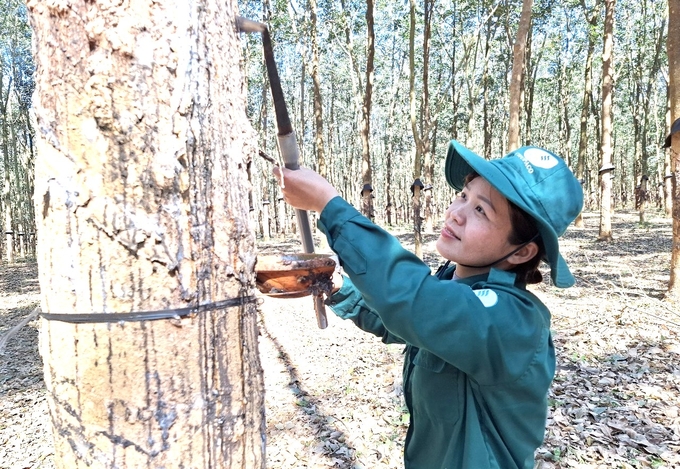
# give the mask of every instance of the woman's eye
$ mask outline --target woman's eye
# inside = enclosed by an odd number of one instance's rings
[[[485,215],[484,209],[480,206],[476,206],[478,207],[475,207],[475,210],[480,213],[480,214]]]

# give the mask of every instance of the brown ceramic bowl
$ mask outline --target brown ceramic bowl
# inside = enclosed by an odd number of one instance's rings
[[[294,298],[331,291],[332,283],[331,277],[335,269],[335,261],[329,254],[311,254],[299,253],[297,254],[269,255],[259,255],[255,268],[257,276],[257,286],[260,291],[268,296],[286,298]]]

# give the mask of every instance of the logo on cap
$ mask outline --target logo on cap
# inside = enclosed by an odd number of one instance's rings
[[[530,162],[533,166],[544,169],[548,169],[552,168],[558,164],[558,160],[551,154],[539,148],[529,148],[524,151],[524,158]]]

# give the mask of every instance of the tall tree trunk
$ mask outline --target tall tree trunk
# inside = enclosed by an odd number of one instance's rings
[[[327,160],[333,165],[335,158],[334,147],[335,119],[336,108],[335,107],[336,89],[334,80],[331,80],[330,87],[330,108],[328,114],[327,132],[328,148]],[[334,182],[333,177],[333,170],[328,175],[331,181]]]
[[[389,227],[393,227],[393,220],[392,215],[394,211],[394,203],[392,193],[393,192],[392,187],[392,161],[393,145],[391,141],[387,142],[386,157],[386,185],[385,183],[386,201],[385,214],[386,222]]]
[[[55,465],[59,468],[182,468],[264,468],[263,380],[257,352],[256,308],[253,295],[254,240],[248,224],[248,186],[245,167],[254,151],[252,130],[246,120],[234,2],[217,0],[106,3],[77,0],[58,2],[28,1],[35,38],[37,75],[34,103],[39,130],[35,201],[39,227],[38,260],[42,299],[41,348],[55,444]]]
[[[0,69],[0,111],[0,122],[2,141],[2,148],[4,167],[4,183],[2,191],[2,205],[4,212],[5,256],[6,263],[10,264],[14,262],[14,250],[13,213],[11,172],[12,164],[10,160],[9,141],[9,107],[12,83],[14,81],[9,76],[6,93],[3,97],[2,93],[4,82],[2,71]]]
[[[570,155],[571,139],[571,126],[569,116],[569,104],[571,96],[570,83],[570,74],[568,65],[569,61],[566,57],[567,52],[570,48],[569,41],[570,41],[569,34],[571,29],[569,15],[565,15],[565,35],[562,40],[566,42],[565,51],[559,52],[560,74],[558,81],[559,95],[559,105],[561,112],[559,118],[560,144],[559,142],[560,153],[569,168],[573,168],[573,162]]]
[[[641,99],[641,129],[647,129],[651,112],[650,108],[652,103],[651,97],[653,89],[661,64],[661,55],[663,50],[665,25],[665,20],[657,33],[658,34],[654,51],[654,57],[648,74],[644,82],[640,76],[640,87],[645,86]],[[649,157],[647,132],[643,130],[640,133],[640,162],[641,178],[649,178]],[[641,183],[641,192],[642,197],[640,203],[639,220],[641,223],[645,221],[645,210],[648,200],[649,188],[643,188]]]
[[[372,177],[372,167],[370,147],[370,128],[372,101],[374,74],[375,42],[374,19],[374,0],[366,0],[366,15],[367,33],[366,56],[365,86],[362,109],[360,130],[362,146],[362,182],[365,188],[367,185],[372,187],[373,182]],[[362,210],[363,214],[370,219],[374,219],[374,214],[373,197],[370,191],[363,191],[369,194],[363,197]]]
[[[299,162],[304,165],[304,148],[305,150],[304,140],[306,132],[306,117],[305,112],[306,98],[305,93],[306,77],[307,67],[305,59],[301,60],[300,87],[300,119],[299,130],[300,134],[299,155]]]
[[[10,153],[13,165],[12,170],[14,177],[15,196],[12,204],[14,211],[13,219],[15,220],[14,240],[15,254],[21,258],[25,258],[25,237],[24,228],[28,219],[29,213],[27,206],[29,203],[28,188],[24,183],[23,174],[27,171],[21,160],[22,160],[18,146],[18,139],[16,133],[17,123],[15,119],[13,124],[10,129]],[[12,113],[11,106],[8,112]],[[6,167],[6,171],[10,169]]]
[[[487,82],[488,64],[490,59],[488,43],[494,35],[499,22],[495,20],[499,13],[498,11],[501,5],[501,2],[495,4],[487,14],[485,18],[479,18],[480,24],[479,30],[485,27],[485,34],[478,33],[474,35],[474,43],[466,46],[463,42],[465,50],[464,59],[462,60],[464,72],[460,73],[464,76],[467,98],[467,123],[464,140],[471,140],[474,134],[477,120],[476,118],[479,113],[476,109],[479,94],[483,92],[483,85]],[[477,78],[478,58],[480,55],[479,50],[482,46],[483,40],[485,42],[482,67],[483,71],[482,81]]]
[[[613,89],[613,75],[614,71],[613,60],[613,37],[615,0],[604,0],[605,10],[603,60],[602,83],[602,124],[601,147],[601,167],[599,172],[600,182],[600,215],[599,240],[608,241],[612,239],[611,220],[612,203],[611,199],[612,189],[613,160],[612,135],[612,111]]]
[[[342,17],[345,40],[344,48],[350,62],[350,67],[353,73],[350,73],[353,93],[352,92],[357,125],[360,135],[362,147],[361,171],[363,184],[372,184],[363,182],[365,180],[372,179],[370,160],[370,108],[368,112],[369,120],[366,120],[366,101],[369,84],[367,83],[362,96],[363,83],[357,60],[354,56],[351,24],[352,20],[347,12],[348,8],[345,0],[340,0],[341,6],[344,13]],[[371,27],[367,26],[367,37],[373,36],[373,41],[366,50],[368,55],[371,48],[375,54],[374,43],[375,35],[371,32],[373,28],[373,8],[371,7],[370,17]],[[369,105],[372,98],[372,90],[373,70],[368,71],[369,59],[367,55],[367,69],[365,75],[366,80],[371,79]],[[349,156],[345,161],[350,161],[349,175],[345,170],[349,168],[342,168],[346,177],[357,173],[352,170],[354,162]],[[365,215],[369,209],[368,203],[373,201],[361,199],[361,210]],[[368,173],[364,173],[364,155],[368,155],[369,163],[367,167]],[[341,192],[346,198],[355,189],[349,189]],[[370,57],[370,65],[372,70],[374,57]],[[354,182],[346,180],[343,187]],[[352,153],[345,143],[344,147],[351,155]],[[367,23],[369,19],[369,13],[367,9],[366,15]]]
[[[595,46],[595,30],[599,15],[593,13],[589,14],[585,4],[582,2],[585,17],[588,24],[588,42],[586,58],[584,70],[584,86],[582,100],[582,105],[580,121],[578,158],[576,168],[576,176],[581,183],[584,192],[590,192],[586,183],[586,170],[588,139],[588,119],[590,115],[591,105],[590,99],[592,95],[592,65]],[[577,217],[575,221],[575,226],[580,227],[584,227],[582,211]],[[588,194],[584,194],[584,199],[589,200]]]
[[[525,64],[524,83],[521,87],[521,98],[520,100],[523,105],[525,114],[524,145],[528,146],[532,144],[534,99],[536,79],[545,44],[546,38],[544,38],[543,42],[539,48],[539,53],[533,65],[532,62],[532,56],[533,52],[532,41],[532,30],[530,27],[528,35],[525,57]]]
[[[519,121],[522,99],[522,95],[524,79],[524,74],[525,54],[528,34],[531,27],[531,11],[534,0],[523,0],[522,9],[515,43],[513,49],[513,63],[511,75],[509,103],[508,151],[512,151],[520,147],[520,132]]]
[[[453,41],[450,47],[450,71],[453,78],[450,84],[450,105],[453,110],[458,110],[460,105],[462,87],[460,86],[460,81],[455,79],[459,72],[459,68],[456,61],[459,45],[457,41]],[[457,3],[454,2],[452,6],[450,37],[454,38],[457,37],[458,31],[459,11]],[[458,113],[456,113],[451,121],[451,126],[449,130],[450,138],[458,140]],[[463,49],[465,52],[465,46],[463,43]],[[464,60],[466,55],[464,52],[463,58]]]
[[[384,139],[385,156],[386,160],[385,169],[385,191],[386,203],[384,212],[387,225],[391,227],[396,223],[398,219],[397,202],[398,198],[395,199],[393,185],[395,170],[393,165],[395,150],[395,133],[399,131],[395,129],[395,112],[397,104],[400,100],[400,73],[393,73],[389,96],[390,98],[385,126]],[[399,29],[397,23],[394,23],[392,32],[392,70],[402,70],[404,64],[405,54],[398,54],[396,46],[397,37],[396,32]]]
[[[483,145],[484,149],[483,156],[487,159],[491,159],[492,153],[492,138],[490,114],[491,103],[490,102],[490,75],[489,68],[491,49],[491,42],[494,35],[499,20],[494,16],[489,16],[488,21],[488,25],[484,47],[484,60],[481,79],[482,83],[483,105],[483,122],[482,126],[483,130]]]
[[[421,192],[419,187],[415,183],[416,181],[420,181],[422,174],[422,148],[421,139],[417,123],[416,103],[415,92],[415,43],[416,21],[416,7],[415,0],[409,0],[410,7],[409,14],[410,21],[409,38],[409,91],[410,119],[412,134],[414,139],[414,183],[412,187],[412,207],[414,234],[414,250],[416,255],[422,258],[422,231],[421,208]]]
[[[673,201],[673,189],[672,182],[674,178],[672,170],[672,162],[670,148],[668,151],[664,151],[663,178],[662,177],[663,191],[663,210],[666,217],[672,217]],[[669,107],[666,114],[668,128],[670,129],[671,125],[670,116],[670,107]]]
[[[432,121],[429,90],[430,48],[432,24],[432,19],[434,8],[434,0],[424,0],[424,22],[423,45],[423,81],[422,100],[421,107],[422,111],[421,122],[421,137],[420,142],[422,146],[423,164],[423,173],[425,184],[431,188],[434,178],[434,163],[431,139],[432,125]],[[433,233],[433,207],[432,190],[424,190],[425,220],[425,232],[429,234]]]
[[[394,136],[390,129],[394,128],[395,114],[395,110],[399,97],[399,83],[396,79],[392,86],[391,100],[388,108],[385,137],[385,151],[386,163],[385,170],[386,174],[385,181],[386,179],[385,189],[386,201],[385,214],[387,225],[391,227],[396,221],[393,217],[396,213],[396,201],[394,195],[393,183],[395,168],[393,168],[394,144]]]
[[[315,144],[317,167],[317,172],[325,178],[327,177],[327,168],[325,156],[324,143],[323,108],[322,102],[320,74],[319,71],[319,52],[317,32],[317,17],[316,12],[317,8],[317,4],[316,0],[310,0],[311,32],[311,47],[312,51],[311,62],[311,73],[313,84],[313,102],[315,129]]]
[[[670,152],[671,158],[672,209],[673,229],[673,238],[670,268],[670,278],[667,296],[676,301],[680,301],[680,185],[678,181],[678,173],[680,169],[680,133],[676,133],[672,137]],[[680,0],[668,0],[669,17],[667,51],[669,67],[670,113],[672,123],[680,117]]]

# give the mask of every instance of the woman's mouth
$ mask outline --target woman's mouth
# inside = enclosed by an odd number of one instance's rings
[[[446,225],[444,225],[441,231],[441,235],[447,238],[451,238],[456,240],[460,240],[461,239],[452,232]]]

